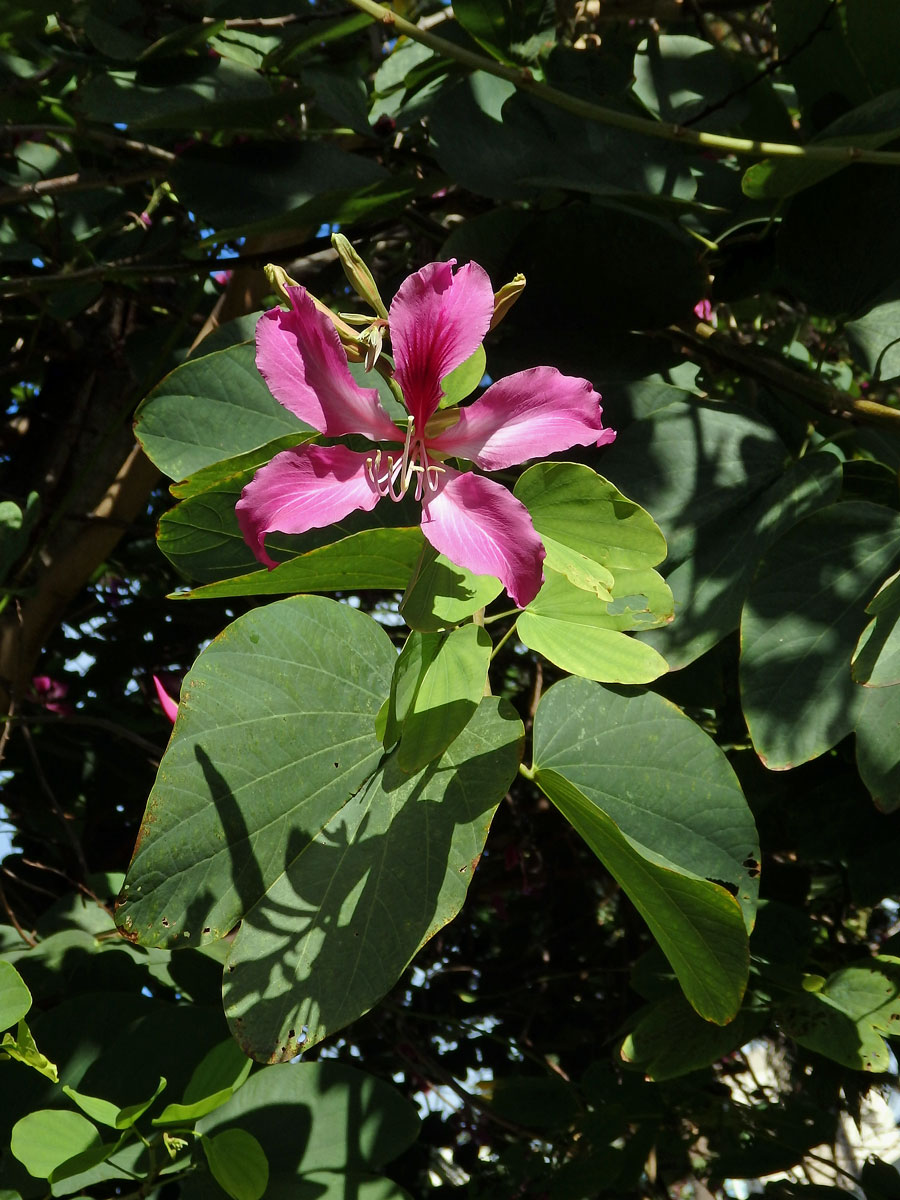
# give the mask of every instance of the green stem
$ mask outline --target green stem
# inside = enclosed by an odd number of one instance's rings
[[[516,629],[516,624],[515,621],[497,643],[492,651],[489,661],[493,661],[496,656],[504,644],[510,637]]]
[[[485,72],[513,83],[521,90],[581,118],[644,136],[675,142],[721,153],[758,158],[792,158],[841,166],[855,163],[900,166],[900,152],[868,150],[853,146],[801,145],[725,136],[622,112],[586,101],[536,80],[528,68],[507,66],[476,52],[448,41],[410,22],[375,0],[349,0],[352,5],[394,31],[430,48],[442,56],[471,69]]]

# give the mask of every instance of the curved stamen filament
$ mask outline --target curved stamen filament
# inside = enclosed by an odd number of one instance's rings
[[[381,497],[389,496],[393,501],[400,501],[405,495],[415,475],[416,480],[415,499],[421,501],[425,490],[436,491],[440,476],[446,469],[430,460],[424,442],[415,435],[414,420],[411,415],[407,421],[407,430],[402,455],[398,462],[392,454],[385,455],[385,467],[382,474],[382,452],[379,448],[365,461],[366,473]]]

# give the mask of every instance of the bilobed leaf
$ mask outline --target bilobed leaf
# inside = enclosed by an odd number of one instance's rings
[[[31,993],[15,967],[10,962],[0,961],[0,1030],[4,1030],[15,1024],[25,1016],[31,1008],[32,1000]]]
[[[252,343],[243,343],[188,361],[167,375],[137,408],[135,433],[149,459],[174,480],[183,480],[212,464],[253,451],[287,435],[297,435],[298,442],[311,430],[275,400],[255,366],[255,348]]]
[[[623,836],[642,856],[659,865],[697,878],[721,881],[735,891],[749,929],[753,926],[758,888],[759,854],[755,822],[728,760],[713,740],[677,707],[652,692],[632,695],[575,678],[556,683],[542,698],[535,720],[535,768],[554,771],[574,784],[589,802],[609,814]]]
[[[202,1144],[212,1174],[216,1181],[233,1200],[259,1200],[265,1193],[269,1177],[269,1169],[267,1157],[260,1143],[252,1134],[242,1129],[229,1129],[213,1137],[202,1137]]]
[[[146,945],[195,944],[225,936],[281,876],[288,862],[336,815],[376,768],[382,749],[374,733],[374,717],[388,693],[396,655],[386,634],[371,618],[344,605],[319,597],[301,596],[255,609],[232,624],[200,655],[184,683],[174,735],[163,758],[119,905],[116,919],[129,937]]]
[[[853,359],[878,382],[892,381],[900,375],[900,297],[895,296],[893,286],[889,293],[873,305],[865,314],[846,324],[845,330]]]
[[[721,1025],[733,1020],[740,1006],[749,973],[749,942],[740,907],[732,895],[721,885],[663,868],[640,853],[606,813],[556,770],[538,767],[534,776],[537,783],[594,851],[640,912],[673,968],[687,1000],[702,1017]]]
[[[900,685],[863,689],[863,697],[857,713],[855,729],[856,737],[856,763],[863,782],[868,789],[877,808],[886,813],[894,812],[900,805],[900,707]]]
[[[828,506],[793,527],[764,557],[745,604],[741,628],[741,687],[743,707],[756,751],[771,769],[784,769],[819,756],[854,729],[864,695],[851,677],[850,659],[865,622],[864,607],[874,590],[900,558],[900,516],[889,508],[860,500]]]
[[[759,560],[767,548],[803,517],[837,498],[841,481],[841,464],[835,454],[808,454],[738,512],[730,512],[702,530],[697,540],[695,552],[666,576],[674,597],[675,620],[643,639],[664,655],[672,671],[685,667],[739,626],[742,608]]]
[[[573,585],[562,575],[545,567],[545,581],[538,595],[518,618],[517,630],[520,641],[571,674],[598,681],[635,684],[650,682],[666,672],[667,664],[656,650],[622,632],[619,627],[634,628],[634,623],[624,603],[620,614],[610,614],[612,606],[593,593]],[[633,607],[648,609],[647,601],[627,592]],[[660,591],[670,599],[667,586],[657,576]]]
[[[69,1086],[64,1086],[63,1091],[92,1120],[119,1130],[130,1128],[154,1102],[166,1087],[166,1079],[161,1077],[153,1095],[147,1100],[121,1108],[102,1098],[80,1093]]]
[[[365,784],[310,838],[295,831],[282,840],[280,876],[245,914],[223,976],[226,1015],[242,1048],[263,1062],[287,1060],[367,1011],[391,989],[416,952],[460,910],[494,812],[513,778],[519,761],[522,723],[507,703],[491,697],[482,701],[474,716],[440,759],[412,777],[400,768],[396,753],[387,757]],[[250,1083],[236,1093],[239,1101]]]
[[[13,1126],[10,1147],[12,1153],[25,1167],[29,1174],[40,1179],[48,1179],[55,1170],[70,1159],[101,1142],[96,1127],[81,1114],[59,1109],[41,1109],[25,1115]]]

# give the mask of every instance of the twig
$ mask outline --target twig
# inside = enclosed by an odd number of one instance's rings
[[[9,903],[1,880],[0,883],[0,904],[8,917],[11,924],[24,942],[33,948],[37,945],[37,940],[23,929]]]
[[[354,7],[379,21],[394,33],[404,35],[432,49],[437,53],[468,68],[488,73],[507,80],[526,93],[582,118],[644,136],[726,154],[757,158],[795,159],[840,165],[859,163],[887,166],[900,166],[900,152],[868,150],[852,146],[802,145],[732,137],[690,129],[674,123],[658,121],[594,104],[537,81],[527,68],[506,66],[476,52],[448,41],[408,21],[375,0],[349,0]]]
[[[47,779],[40,762],[30,731],[27,726],[23,726],[22,730],[25,742],[41,788],[47,798],[52,810],[59,820],[73,849],[84,877],[88,874],[87,864],[83,849],[70,826],[69,820],[59,803]]]
[[[42,133],[73,137],[82,137],[108,145],[115,149],[126,149],[145,154],[170,163],[177,160],[177,155],[158,146],[102,131],[84,127],[60,125],[30,124],[9,124],[0,126],[0,133],[16,135],[28,135],[34,133]]]
[[[0,189],[0,205],[14,204],[47,196],[113,187],[125,186],[132,183],[145,182],[165,174],[162,167],[149,166],[140,170],[118,174],[100,174],[80,172],[11,187]]]
[[[885,426],[900,432],[900,410],[872,401],[856,398],[815,377],[797,370],[778,360],[770,357],[755,346],[742,345],[699,321],[694,329],[689,330],[675,326],[669,331],[686,352],[706,354],[719,362],[767,381],[799,397],[819,410],[831,416]]]

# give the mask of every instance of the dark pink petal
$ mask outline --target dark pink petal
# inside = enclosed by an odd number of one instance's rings
[[[526,509],[504,486],[486,478],[445,468],[437,492],[428,494],[423,506],[422,530],[431,545],[452,561],[477,574],[488,574],[499,578],[516,605],[523,608],[538,594],[543,578],[542,565],[546,551]]]
[[[365,465],[368,456],[338,445],[331,447],[308,446],[281,452],[257,472],[254,478],[243,490],[235,509],[242,534],[258,559],[271,569],[278,565],[266,552],[264,542],[266,533],[276,531],[288,534],[299,534],[314,528],[323,528],[341,520],[354,510],[372,510],[380,496],[366,474]]]
[[[614,440],[616,431],[603,427],[600,398],[587,380],[566,376],[551,367],[537,367],[507,377],[495,383],[473,404],[459,409],[459,421],[437,437],[428,439],[429,451],[458,456],[472,461],[485,470],[499,470],[535,457],[542,457],[575,445],[606,444]]]
[[[453,274],[454,259],[444,263],[431,263],[407,278],[397,292],[390,306],[390,332],[396,367],[395,375],[418,430],[422,429],[441,399],[440,381],[475,352],[487,333],[493,313],[493,294],[489,276],[477,263],[469,263]]]
[[[178,711],[178,705],[176,701],[171,698],[165,690],[157,675],[152,676],[158,699],[165,715],[174,724]]]
[[[256,326],[257,366],[275,398],[287,409],[316,430],[330,437],[338,437],[353,433],[365,434],[374,441],[395,440],[402,436],[381,406],[376,389],[360,388],[353,379],[336,329],[326,316],[318,310],[303,287],[287,287],[292,306],[288,311],[276,307],[264,313]]]

